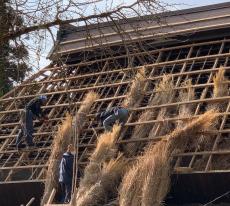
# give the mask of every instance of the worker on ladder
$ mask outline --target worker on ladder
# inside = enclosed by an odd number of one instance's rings
[[[25,109],[21,114],[21,118],[20,125],[21,123],[21,128],[18,135],[16,139],[16,147],[19,149],[23,147],[22,144],[23,143],[25,137],[26,142],[28,147],[32,147],[34,146],[33,137],[34,128],[33,121],[36,118],[40,120],[40,122],[43,122],[48,120],[47,116],[44,113],[41,108],[41,106],[45,105],[47,100],[47,97],[45,96],[40,96],[33,99],[26,105]]]
[[[74,155],[72,154],[73,148],[72,144],[69,144],[67,150],[63,155],[60,163],[59,170],[59,181],[61,188],[61,203],[69,203],[71,199],[72,186],[73,174]]]
[[[106,131],[111,131],[114,124],[117,122],[123,126],[127,121],[128,120],[129,112],[127,108],[119,107],[115,107],[108,109],[103,112],[102,112],[97,115],[97,119],[99,119],[103,125]]]

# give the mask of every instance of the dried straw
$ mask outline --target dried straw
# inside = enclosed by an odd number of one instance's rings
[[[77,198],[77,206],[92,206],[101,205],[107,203],[110,198],[117,194],[117,188],[120,182],[122,174],[123,174],[126,167],[127,161],[122,158],[122,155],[120,155],[115,159],[111,159],[108,163],[104,163],[102,168],[101,171],[100,176],[95,184],[88,188],[84,194]]]
[[[76,116],[77,124],[78,126],[82,127],[83,123],[87,120],[87,115],[90,111],[91,108],[93,104],[99,97],[100,96],[96,93],[92,91],[91,91],[87,93],[84,98],[78,111],[77,112]]]
[[[227,96],[228,94],[228,84],[225,83],[227,80],[225,76],[225,71],[223,67],[221,67],[213,78],[214,86],[213,95],[214,97],[218,97]]]
[[[143,67],[140,69],[139,69],[136,75],[132,84],[125,100],[124,101],[122,106],[127,108],[134,107],[138,106],[138,105],[144,96],[146,80],[145,68]]]
[[[57,188],[58,184],[58,174],[60,161],[62,157],[63,153],[67,148],[67,146],[71,143],[72,143],[73,132],[72,127],[72,118],[73,117],[68,114],[67,114],[66,118],[58,128],[58,131],[54,139],[52,147],[52,152],[49,160],[49,164],[45,185],[44,195],[42,199],[41,204],[43,206],[48,200],[50,196],[53,189],[53,188]]]
[[[118,125],[114,125],[112,130],[110,133],[109,131],[104,133],[99,137],[96,148],[95,149],[90,158],[90,162],[89,163],[86,167],[84,173],[84,177],[81,179],[79,188],[78,190],[77,199],[82,198],[82,197],[99,179],[101,175],[101,169],[104,162],[111,160],[115,155],[117,151],[116,145],[115,144],[120,132],[120,128],[122,128]]]
[[[176,153],[178,148],[180,150],[185,149],[190,138],[194,138],[198,133],[203,132],[208,130],[214,121],[217,116],[217,114],[214,110],[210,110],[198,118],[189,123],[188,122],[184,128],[174,130],[171,134],[167,135],[164,139],[155,144],[151,144],[145,151],[143,155],[139,157],[136,163],[125,175],[122,182],[120,192],[120,198],[119,200],[120,206],[128,206],[132,205],[139,206],[160,206],[164,200],[165,196],[166,196],[170,186],[171,162],[172,154]]]
[[[174,85],[171,76],[168,76],[164,75],[161,81],[158,82],[155,87],[155,96],[150,100],[149,105],[150,106],[159,105],[168,103],[172,102],[174,95],[174,89],[173,91]],[[156,128],[160,127],[159,126],[159,124],[143,124],[135,126],[131,139],[139,138],[143,138],[147,136],[150,132],[152,128],[153,130],[151,131],[156,131]],[[163,107],[158,114],[158,110],[145,111],[145,112],[141,114],[140,119],[139,117],[138,122],[148,121],[154,118],[160,119],[165,115],[167,110]],[[139,148],[141,147],[139,143],[138,144],[134,143],[130,143],[125,146],[125,153],[130,156],[134,155]]]
[[[187,101],[191,101],[195,99],[195,95],[194,88],[192,88],[192,83],[190,79],[181,84],[182,87],[186,87],[185,88],[180,90],[178,100],[182,102]],[[188,105],[182,104],[179,109],[179,113],[178,117],[181,118],[187,118],[191,117],[192,114],[194,109],[194,105],[192,104],[186,104]],[[183,121],[178,121],[177,128],[182,128],[185,124],[185,122]]]
[[[213,97],[220,97],[227,96],[229,93],[228,88],[228,84],[225,83],[227,80],[225,76],[225,71],[223,67],[221,67],[213,78],[214,87],[213,90]],[[213,109],[220,110],[220,111],[224,109],[226,102],[219,102],[217,103],[212,103],[208,105],[208,109]]]
[[[174,89],[175,87],[173,79],[172,80],[171,76],[166,76],[163,78],[163,82],[157,90],[160,91],[163,89],[163,91],[166,90],[162,95],[160,104],[165,104],[173,102],[175,97],[176,90]],[[154,124],[152,129],[149,134],[151,134],[152,138],[154,136],[162,136],[166,134],[172,129],[172,125],[168,122],[167,121],[163,121]],[[164,120],[168,115],[171,111],[171,108],[163,107],[158,111],[158,116],[157,114],[156,120]]]

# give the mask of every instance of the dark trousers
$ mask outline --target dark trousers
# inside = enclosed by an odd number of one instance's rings
[[[61,188],[61,196],[62,194],[61,199],[61,203],[69,203],[71,199],[72,188],[72,184],[71,183],[67,184],[67,183],[60,182]]]
[[[17,134],[16,143],[17,147],[20,147],[25,138],[27,145],[29,146],[33,145],[33,134],[34,130],[33,123],[33,114],[30,110],[26,110],[24,116],[23,120],[22,118],[21,128],[18,135]]]

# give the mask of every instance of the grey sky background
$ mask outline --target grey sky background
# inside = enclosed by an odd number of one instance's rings
[[[220,3],[226,2],[230,2],[226,0],[163,0],[163,2],[174,5],[172,9],[173,10],[183,9],[195,7],[208,5]],[[42,68],[48,65],[51,62],[45,57],[49,54],[48,53],[52,47],[52,41],[48,41],[44,48],[43,49],[42,56],[40,57],[39,64],[39,68]],[[131,2],[134,0],[126,0],[127,4],[129,1]]]

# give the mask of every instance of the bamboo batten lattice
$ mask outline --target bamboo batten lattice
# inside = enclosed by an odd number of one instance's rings
[[[181,160],[176,163],[178,168],[182,163],[196,171],[206,172],[210,169],[221,170],[229,170],[223,166],[210,167],[217,156],[223,155],[228,158],[229,151],[221,145],[229,131],[229,102],[230,98],[227,93],[220,96],[213,96],[213,89],[215,84],[212,80],[214,75],[222,67],[225,72],[226,79],[220,81],[228,88],[230,83],[228,79],[230,66],[229,56],[230,44],[230,39],[219,38],[214,41],[206,41],[189,43],[185,42],[168,47],[156,49],[149,47],[148,51],[132,52],[128,55],[122,53],[115,57],[106,57],[90,60],[86,59],[82,62],[65,66],[49,67],[43,69],[14,90],[0,99],[0,161],[1,181],[44,181],[53,141],[53,137],[57,132],[57,125],[64,119],[64,115],[67,111],[73,116],[76,111],[76,107],[80,107],[85,95],[90,91],[95,92],[101,96],[95,101],[79,136],[79,153],[78,162],[80,173],[83,171],[96,144],[97,136],[104,130],[94,118],[95,114],[111,106],[122,105],[132,83],[138,70],[145,68],[145,78],[146,90],[142,93],[137,105],[129,105],[131,118],[124,128],[124,133],[117,142],[118,146],[134,142],[137,144],[150,141],[159,141],[164,133],[160,132],[161,125],[169,124],[176,125],[180,122],[185,122],[188,117],[178,116],[180,108],[192,106],[191,118],[197,117],[205,111],[210,104],[227,104],[220,111],[220,123],[215,127],[212,136],[218,141],[211,141],[210,150],[193,150],[180,153],[175,157]],[[28,101],[35,96],[46,94],[49,102],[43,108],[49,117],[48,123],[36,126],[34,137],[39,147],[32,151],[18,152],[15,148],[15,138],[19,130],[20,112]],[[166,74],[172,77],[174,86],[172,92],[177,97],[179,93],[190,87],[194,90],[195,99],[184,99],[162,102],[156,105],[151,105],[149,100],[157,94],[153,89],[155,84],[163,79]],[[158,131],[154,137],[131,138],[137,126],[147,127],[147,125],[157,125]],[[143,112],[159,112],[164,109],[166,114],[157,118],[158,114],[147,121],[138,119]],[[204,155],[207,157],[199,169],[193,168],[196,158]],[[17,179],[18,174],[25,172],[29,175],[23,175],[23,179]],[[126,64],[128,58],[132,58],[133,66]],[[185,85],[181,83],[189,79],[191,80],[191,85]],[[188,157],[184,162],[184,156]]]

